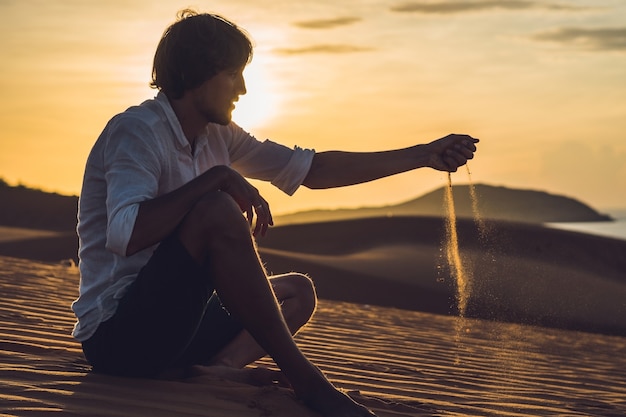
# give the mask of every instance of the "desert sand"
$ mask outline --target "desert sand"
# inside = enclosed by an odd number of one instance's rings
[[[322,299],[313,320],[296,338],[302,348],[336,385],[383,417],[414,416],[625,416],[626,410],[626,242],[520,224],[490,223],[488,235],[481,235],[471,222],[459,222],[460,247],[472,277],[472,296],[466,319],[454,316],[454,283],[441,259],[442,219],[426,218],[386,218],[276,227],[259,246],[269,271],[298,270],[312,275]],[[71,259],[75,253],[75,242],[70,235],[36,234],[5,230],[0,248],[0,416],[36,416],[55,412],[73,416],[315,416],[298,402],[289,390],[276,387],[257,387],[205,377],[182,381],[163,381],[109,377],[91,373],[78,344],[70,335],[74,320],[69,304],[77,296],[78,272]],[[270,359],[262,359],[257,365],[274,367]]]

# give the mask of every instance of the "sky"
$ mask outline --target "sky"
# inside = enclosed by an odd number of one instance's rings
[[[221,14],[245,29],[255,42],[255,57],[245,72],[248,94],[240,99],[233,119],[259,139],[269,138],[286,145],[325,150],[374,151],[404,147],[437,139],[451,133],[467,133],[481,140],[476,158],[469,163],[472,182],[551,192],[576,198],[598,209],[626,208],[626,0],[483,0],[467,1],[299,0],[224,0],[185,2],[42,0],[0,0],[0,133],[0,177],[11,184],[22,184],[65,194],[79,195],[85,161],[91,147],[111,116],[156,95],[149,85],[153,53],[164,29],[175,20],[177,10],[191,6],[197,10]],[[304,209],[382,205],[405,201],[447,184],[447,175],[426,168],[362,185],[322,191],[301,188],[291,198],[269,185],[255,182],[277,215]],[[453,183],[468,183],[468,173],[463,168],[452,176]]]

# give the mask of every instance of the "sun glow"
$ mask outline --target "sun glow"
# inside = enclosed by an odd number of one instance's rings
[[[271,72],[268,68],[269,64],[269,59],[262,55],[255,55],[254,60],[244,69],[244,76],[246,84],[247,93],[240,98],[233,113],[233,120],[239,125],[248,130],[266,126],[277,115],[281,101],[276,84],[271,77]]]

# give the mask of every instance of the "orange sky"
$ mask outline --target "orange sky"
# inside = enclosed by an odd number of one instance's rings
[[[219,12],[247,29],[256,42],[255,59],[246,72],[248,88],[235,113],[235,120],[259,138],[316,149],[375,150],[403,147],[454,133],[468,133],[482,139],[477,159],[470,163],[474,182],[544,190],[578,198],[598,208],[626,207],[626,3],[614,1],[413,1],[348,1],[226,0],[196,3],[197,10]],[[0,29],[0,176],[10,183],[22,183],[64,193],[78,194],[85,157],[110,116],[155,95],[148,87],[153,52],[163,30],[186,3],[58,0],[0,0],[0,12],[6,21]],[[445,174],[422,170],[369,184],[327,191],[300,190],[291,198],[267,186],[260,186],[277,214],[312,207],[378,205],[406,200],[445,184]],[[468,181],[464,170],[452,176],[455,183]]]

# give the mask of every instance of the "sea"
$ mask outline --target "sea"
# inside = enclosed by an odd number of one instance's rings
[[[602,210],[602,212],[611,216],[615,221],[595,222],[578,222],[556,223],[547,223],[546,226],[561,229],[614,238],[626,240],[626,208],[621,209],[616,209]]]

